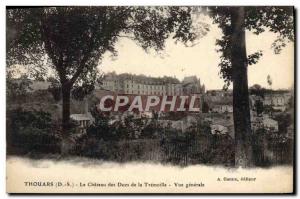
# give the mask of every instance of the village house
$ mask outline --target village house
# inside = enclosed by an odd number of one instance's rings
[[[264,129],[268,131],[277,132],[278,132],[278,122],[275,120],[269,117],[269,115],[265,114],[264,114],[261,116],[257,116],[256,112],[255,111],[251,111],[250,113],[251,119],[251,127],[253,132],[254,132],[259,129]]]
[[[264,106],[268,105],[273,107],[273,109],[277,110],[282,111],[282,112],[286,110],[290,99],[290,95],[282,93],[283,94],[279,93],[281,94],[268,94],[264,96],[263,102]]]
[[[271,93],[267,93],[263,96],[265,97],[260,96],[252,95],[249,97],[250,101],[250,108],[254,110],[256,101],[260,101],[262,102],[264,107],[269,106],[270,106],[275,110],[281,111],[282,112],[287,110],[289,102],[291,98],[292,97],[291,92],[284,91],[284,92]]]
[[[277,121],[272,119],[268,117],[264,117],[266,118],[263,118],[263,127],[268,130],[276,132],[278,132],[278,123]]]
[[[217,113],[232,113],[233,111],[233,107],[232,105],[222,104],[217,104],[213,106],[211,110],[212,112]]]
[[[226,90],[226,91],[222,89],[218,90],[209,90],[205,93],[209,96],[220,97],[227,97],[232,96],[232,90]]]
[[[207,103],[210,112],[215,113],[221,113],[219,114],[228,113],[232,113],[233,111],[232,100],[232,96],[230,91],[216,90],[208,90],[204,96],[203,94],[202,101],[206,103]]]
[[[78,133],[83,134],[87,133],[86,132],[86,130],[91,123],[91,118],[89,117],[85,114],[71,114],[70,117],[72,120],[76,122],[79,126],[77,127]]]
[[[197,119],[192,115],[188,115],[179,120],[170,120],[166,119],[158,120],[158,123],[164,128],[172,128],[181,131],[183,133],[185,133],[188,129],[194,125],[197,125]]]
[[[89,126],[94,122],[94,119],[88,109],[88,102],[87,98],[85,98],[84,103],[84,113],[80,113],[72,114],[70,115],[70,119],[74,121],[78,125],[77,128],[77,133],[81,134],[85,134],[88,127]]]
[[[254,95],[250,95],[249,97],[250,109],[254,110],[255,108],[255,104],[258,100],[259,101],[263,103],[264,99],[260,96]]]

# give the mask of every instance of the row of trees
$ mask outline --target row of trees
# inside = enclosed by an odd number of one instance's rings
[[[289,7],[104,7],[68,7],[24,8],[7,7],[7,67],[17,64],[30,66],[30,73],[32,77],[40,79],[53,71],[53,77],[57,79],[60,84],[63,104],[62,117],[62,128],[65,141],[69,138],[70,120],[70,92],[75,87],[93,85],[97,78],[97,65],[101,64],[101,60],[104,53],[109,51],[116,55],[115,45],[119,38],[124,37],[132,39],[146,51],[152,48],[157,51],[164,49],[166,39],[171,37],[175,40],[187,44],[194,41],[209,31],[209,27],[203,22],[195,29],[192,18],[194,13],[202,13],[211,17],[214,23],[217,23],[223,34],[222,39],[216,41],[220,55],[220,73],[227,86],[233,82],[233,97],[236,156],[236,165],[251,166],[253,162],[250,138],[251,131],[250,122],[247,70],[248,65],[255,64],[263,53],[259,52],[247,56],[245,34],[246,29],[258,35],[266,30],[276,33],[278,37],[273,46],[276,53],[280,52],[281,48],[285,46],[285,42],[294,40],[293,8]]]

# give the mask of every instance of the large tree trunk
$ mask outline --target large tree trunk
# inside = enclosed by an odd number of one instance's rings
[[[253,165],[252,149],[251,134],[251,126],[250,115],[249,102],[248,89],[247,66],[248,68],[246,51],[245,32],[244,24],[245,18],[245,12],[243,7],[231,7],[231,26],[233,31],[231,39],[232,46],[231,49],[231,61],[233,70],[232,74],[233,82],[233,115],[234,119],[235,139],[235,166],[249,167]]]
[[[67,155],[69,152],[71,147],[70,134],[71,127],[70,122],[70,99],[71,87],[67,85],[62,85],[62,135],[61,150],[61,154],[63,155]]]

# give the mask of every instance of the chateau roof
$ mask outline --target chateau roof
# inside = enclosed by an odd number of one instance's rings
[[[133,80],[140,83],[149,84],[164,84],[168,83],[175,84],[179,84],[180,82],[177,78],[168,76],[158,77],[154,77],[142,75],[138,75],[126,73],[123,73],[118,75],[115,73],[109,73],[105,75],[105,79],[110,80],[122,80],[120,81],[128,80]]]

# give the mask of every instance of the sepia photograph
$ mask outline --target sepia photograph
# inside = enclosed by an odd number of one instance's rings
[[[6,31],[6,193],[81,193],[114,194],[252,194],[295,194],[295,94],[295,8],[291,6],[171,6],[5,6]]]

